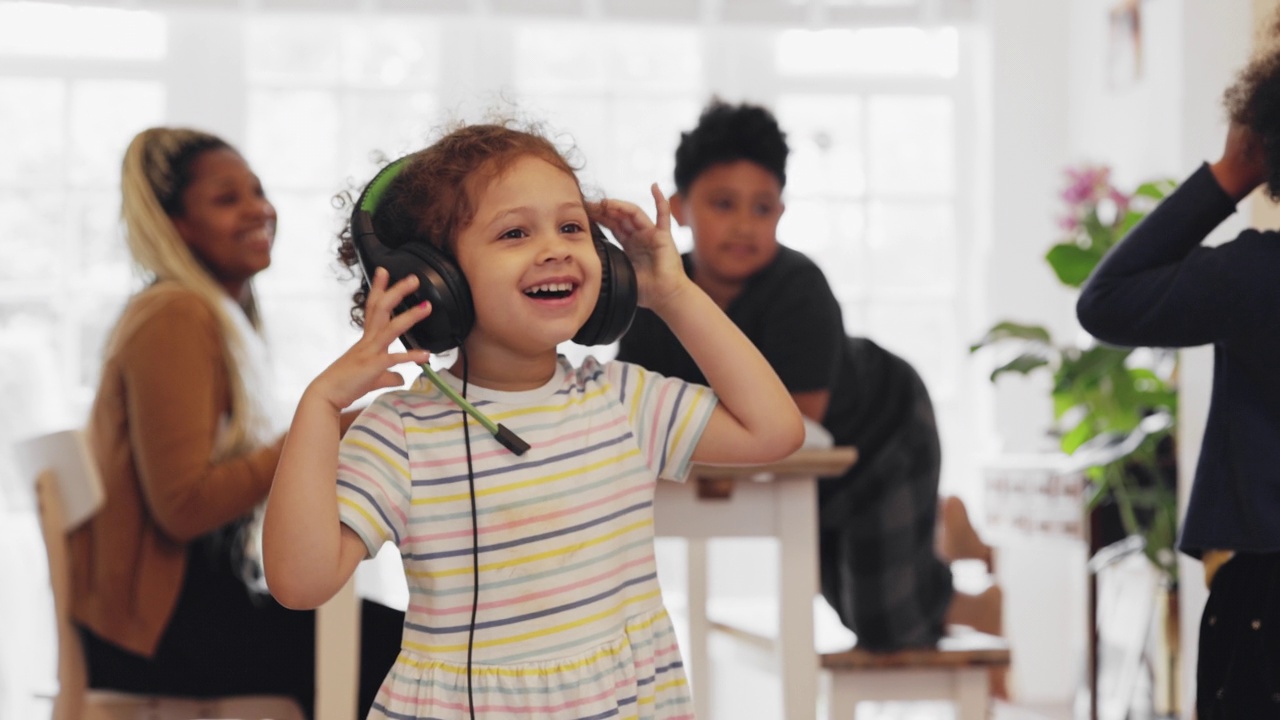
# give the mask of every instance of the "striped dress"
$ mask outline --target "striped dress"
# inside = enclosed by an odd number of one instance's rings
[[[363,539],[371,556],[386,542],[395,542],[402,556],[411,595],[400,654],[378,695],[369,717],[404,719],[469,717],[467,654],[476,564],[480,574],[470,683],[476,718],[692,718],[689,691],[672,623],[662,603],[653,550],[653,507],[656,478],[685,479],[691,455],[717,400],[708,388],[665,377],[627,363],[586,361],[576,370],[562,357],[555,377],[540,389],[501,393],[472,386],[466,395],[482,412],[511,429],[532,446],[520,457],[500,446],[475,420],[469,420],[479,539],[478,562],[473,562],[472,517],[462,411],[423,376],[409,390],[386,393],[367,409],[343,439],[338,478],[341,520]],[[442,377],[461,391],[461,383],[445,372]]]

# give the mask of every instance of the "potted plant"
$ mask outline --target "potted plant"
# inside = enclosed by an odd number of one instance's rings
[[[1084,468],[1090,483],[1088,510],[1112,502],[1125,533],[1144,538],[1144,553],[1172,583],[1176,581],[1176,505],[1171,442],[1177,399],[1173,383],[1177,357],[1170,351],[1113,347],[1090,341],[1082,344],[1056,341],[1043,326],[1005,320],[992,327],[971,349],[998,348],[1008,353],[990,375],[992,382],[1006,373],[1052,372],[1055,429],[1061,448]],[[1152,210],[1175,186],[1170,180],[1145,182],[1128,194],[1112,185],[1109,168],[1100,165],[1066,169],[1067,183],[1061,195],[1066,210],[1059,223],[1064,236],[1046,252],[1046,260],[1062,284],[1078,289],[1107,251]]]

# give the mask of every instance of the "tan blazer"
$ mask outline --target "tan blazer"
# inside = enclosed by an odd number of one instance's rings
[[[172,615],[185,574],[187,542],[244,515],[267,496],[283,441],[215,465],[210,461],[220,424],[230,407],[230,390],[225,351],[216,318],[205,302],[190,291],[170,283],[159,283],[132,298],[109,341],[99,387],[87,425],[88,440],[105,482],[105,504],[100,512],[70,536],[74,619],[99,636],[139,655],[152,656]]]

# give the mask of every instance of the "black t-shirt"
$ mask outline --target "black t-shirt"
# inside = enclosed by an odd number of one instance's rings
[[[748,280],[741,294],[726,308],[726,314],[761,352],[791,393],[831,389],[832,393],[824,423],[840,445],[851,441],[834,430],[844,424],[837,419],[849,412],[852,394],[835,392],[847,384],[836,380],[848,375],[845,334],[840,306],[820,268],[802,253],[780,245],[776,259]],[[652,312],[640,308],[628,333],[621,339],[618,357],[667,376],[705,384],[707,379],[665,323]],[[692,256],[687,253],[682,257],[686,273],[693,275]]]

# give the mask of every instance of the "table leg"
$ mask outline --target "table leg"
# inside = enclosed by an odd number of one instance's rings
[[[355,593],[355,582],[353,578],[332,598],[316,609],[316,690],[315,713],[316,720],[349,720],[357,713],[361,614],[360,602]]]
[[[687,538],[686,542],[687,564],[687,609],[690,647],[685,650],[686,668],[692,684],[695,716],[701,720],[711,720],[712,694],[708,639],[710,626],[707,614],[708,591],[707,586],[707,540],[698,538]]]
[[[819,665],[815,649],[813,607],[815,595],[819,586],[817,559],[816,498],[816,477],[776,483],[777,504],[775,508],[780,544],[778,651],[783,689],[783,716],[789,720],[815,720]]]

